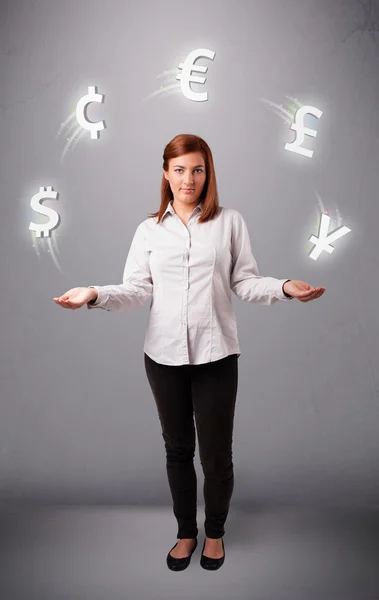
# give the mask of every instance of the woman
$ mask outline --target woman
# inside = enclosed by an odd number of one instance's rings
[[[183,134],[175,137],[164,149],[160,210],[146,218],[137,228],[126,261],[122,284],[73,288],[54,301],[62,307],[75,310],[86,304],[89,309],[101,308],[112,312],[137,308],[151,298],[149,318],[144,345],[144,361],[148,380],[156,403],[166,450],[166,468],[173,501],[173,511],[178,523],[178,542],[167,555],[167,565],[172,570],[178,571],[187,568],[197,544],[198,527],[196,522],[197,482],[193,460],[195,449],[195,416],[201,462],[204,475],[205,523],[205,537],[200,563],[207,570],[216,570],[224,563],[225,553],[223,534],[234,484],[232,453],[232,435],[237,388],[239,347],[236,322],[231,300],[231,290],[243,301],[267,305],[294,297],[304,303],[319,297],[326,291],[324,287],[315,288],[302,281],[259,276],[256,262],[252,254],[247,226],[238,210],[219,206],[215,173],[211,150],[204,140],[194,135]]]

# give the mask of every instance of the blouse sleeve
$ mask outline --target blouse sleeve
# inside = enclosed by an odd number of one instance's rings
[[[257,263],[252,253],[250,240],[248,230],[245,221],[242,216],[238,211],[233,211],[232,238],[232,266],[230,287],[237,297],[244,301],[266,305],[270,305],[280,300],[288,300],[292,299],[285,296],[282,286],[289,279],[277,279],[273,277],[265,277],[259,275]]]
[[[149,252],[147,252],[145,227],[143,222],[137,228],[133,238],[125,264],[122,284],[114,284],[102,286],[94,285],[87,286],[94,288],[98,291],[98,299],[93,303],[87,303],[88,309],[99,308],[109,311],[122,311],[137,308],[143,305],[153,295],[153,284],[149,264]]]

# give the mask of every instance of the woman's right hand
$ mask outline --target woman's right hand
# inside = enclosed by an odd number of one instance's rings
[[[57,304],[65,308],[73,309],[74,310],[79,308],[91,301],[95,300],[97,298],[98,294],[96,289],[87,287],[77,287],[69,290],[64,294],[62,296],[53,298],[56,303]]]

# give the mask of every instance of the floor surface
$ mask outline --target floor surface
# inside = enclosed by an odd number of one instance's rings
[[[204,536],[204,506],[198,506],[199,535],[197,548],[187,569],[182,572],[171,572],[166,565],[166,555],[176,541],[176,522],[171,508],[113,507],[3,508],[0,513],[0,600],[193,600],[198,598],[202,600],[379,600],[379,511],[359,509],[323,509],[283,506],[247,511],[231,507],[224,537],[226,555],[224,565],[216,572],[204,571],[199,563]]]

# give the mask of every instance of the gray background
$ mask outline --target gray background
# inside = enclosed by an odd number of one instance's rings
[[[378,160],[379,148],[377,3],[330,0],[227,2],[63,2],[0,2],[1,298],[0,502],[4,503],[170,505],[163,443],[157,412],[143,367],[143,338],[150,304],[126,313],[61,309],[52,300],[74,286],[119,283],[131,240],[137,225],[159,207],[163,146],[178,133],[196,133],[205,139],[213,151],[221,205],[239,210],[248,224],[253,252],[262,275],[303,280],[327,288],[322,298],[311,303],[281,302],[269,307],[243,303],[234,296],[242,355],[239,360],[239,382],[234,439],[235,489],[232,501],[235,506],[264,502],[377,507],[379,490],[378,375]],[[287,94],[323,110],[316,139],[307,137],[304,146],[315,150],[312,160],[284,151],[284,142],[293,140],[293,133],[259,98],[285,103]],[[208,68],[206,84],[192,86],[195,91],[208,91],[208,102],[190,102],[178,90],[142,101],[160,87],[159,73],[177,67],[190,51],[201,46],[216,51],[215,60],[199,59]],[[62,162],[64,139],[55,135],[89,85],[96,85],[105,96],[104,105],[90,105],[89,119],[105,118],[106,128],[97,140],[90,140],[88,132]],[[27,226],[35,215],[29,201],[41,185],[54,185],[60,200],[44,203],[59,211],[56,262],[44,242],[37,253]],[[327,210],[353,231],[335,243],[332,255],[323,252],[317,262],[308,258],[320,213],[316,193],[321,197]],[[202,481],[201,467],[196,454],[197,470]],[[199,483],[199,505],[203,502]]]

